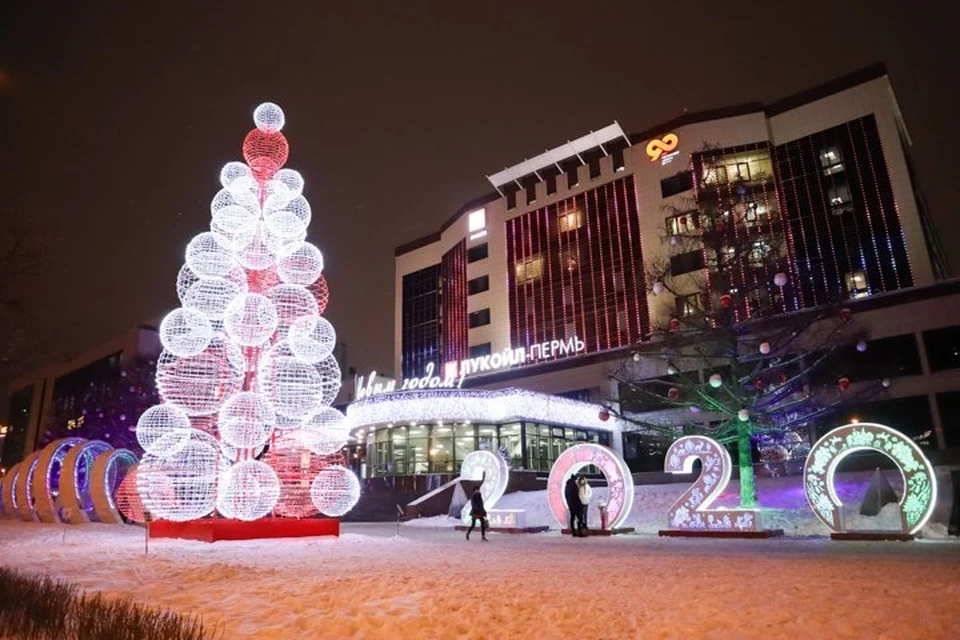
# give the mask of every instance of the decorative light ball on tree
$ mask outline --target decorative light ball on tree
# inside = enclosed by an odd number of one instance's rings
[[[227,305],[238,295],[246,291],[245,287],[229,279],[222,277],[201,277],[189,287],[185,295],[184,306],[198,310],[203,313],[211,320],[222,320]]]
[[[349,438],[350,428],[345,416],[339,411],[331,407],[325,407],[305,422],[298,433],[301,444],[316,455],[327,456],[335,454],[345,446]]]
[[[690,405],[689,409],[691,413],[697,413],[701,412],[699,407],[695,405]]]
[[[274,334],[278,325],[278,314],[273,302],[265,296],[257,293],[244,293],[235,297],[226,308],[224,314],[224,328],[229,338],[241,346],[259,346],[265,344]]]
[[[787,284],[788,280],[787,274],[783,272],[779,272],[774,275],[774,284],[778,287],[783,287]]]
[[[216,413],[226,398],[240,390],[244,380],[246,369],[246,362],[238,347],[220,338],[214,338],[206,349],[198,355],[181,357],[165,351],[158,360],[156,381],[158,390],[163,399],[180,407],[190,416],[200,416]]]
[[[307,286],[312,284],[320,277],[324,267],[323,255],[317,247],[310,243],[304,242],[291,254],[280,259],[278,264],[277,271],[281,280],[288,284]]]
[[[856,350],[861,353],[866,352],[868,348],[868,343],[864,340],[859,340],[856,345]]]
[[[286,341],[281,341],[262,354],[257,376],[259,389],[278,413],[290,418],[304,419],[312,415],[329,402],[324,402],[323,391],[325,381],[315,365],[305,362],[294,355]]]
[[[678,371],[675,366],[669,365],[668,364],[667,371],[668,375],[674,375],[678,373]]]
[[[230,205],[219,210],[212,215],[211,230],[232,252],[236,252],[251,242],[257,231],[258,219],[256,215],[248,209],[237,205]]]
[[[313,295],[303,286],[288,284],[280,284],[273,287],[267,292],[267,296],[273,303],[277,311],[278,319],[278,334],[282,340],[286,338],[290,327],[298,318],[305,316],[319,316],[318,303]]]
[[[248,521],[259,519],[269,514],[277,503],[281,492],[280,482],[276,473],[269,465],[257,460],[244,460],[233,465],[222,476],[218,490],[217,503],[217,510],[228,517]]]
[[[222,168],[219,176],[222,187],[228,189],[233,182],[239,178],[252,178],[252,172],[246,164],[236,161],[232,161],[225,164]]]
[[[186,263],[194,273],[201,277],[208,276],[222,276],[228,273],[236,263],[229,241],[212,232],[203,232],[194,237],[188,244],[186,251]]]
[[[239,449],[253,449],[266,443],[276,427],[276,418],[274,409],[261,394],[249,391],[241,391],[227,399],[220,410],[218,420],[218,429],[222,440]]]
[[[221,211],[227,208],[237,206],[245,209],[256,216],[260,216],[260,205],[256,193],[250,191],[244,188],[238,188],[246,185],[244,178],[239,178],[234,182],[238,183],[230,188],[221,189],[213,198],[210,205],[211,216],[215,216]]]
[[[329,288],[325,276],[321,274],[321,276],[312,284],[307,287],[316,300],[319,314],[324,314],[330,297]]]
[[[321,469],[332,463],[329,457],[316,455],[304,448],[300,441],[298,430],[290,432],[278,432],[272,440],[269,451],[262,460],[268,464],[275,471],[280,482],[280,496],[274,508],[275,513],[282,517],[304,518],[316,515],[318,511],[311,500],[310,493],[311,483]]]
[[[740,409],[737,414],[738,420],[742,422],[748,421],[750,417],[750,412],[746,409]]]
[[[668,399],[675,401],[680,397],[680,393],[679,389],[675,387],[671,387],[668,391]]]
[[[325,515],[339,518],[355,506],[360,496],[360,482],[351,470],[339,465],[332,465],[321,470],[311,485],[311,497],[316,508]]]
[[[243,155],[255,178],[260,181],[268,180],[285,164],[289,153],[289,146],[284,136],[278,131],[259,129],[254,129],[248,133],[243,143]]]
[[[177,356],[191,356],[199,354],[208,347],[214,334],[213,328],[210,321],[205,314],[196,309],[186,308],[178,308],[166,315],[159,326],[159,337],[164,348],[169,352]]]
[[[277,104],[270,102],[264,102],[257,106],[254,111],[253,118],[255,126],[260,130],[267,132],[278,132],[282,130],[285,124],[285,115],[283,111]]]
[[[881,381],[882,386],[885,388],[889,388],[891,385],[891,380],[888,378],[883,378]]]
[[[156,453],[146,453],[139,464],[137,472],[137,488],[144,505],[154,517],[174,521],[186,521],[201,518],[211,513],[216,505],[218,479],[225,466],[214,438],[193,429],[187,441],[176,447],[172,446],[177,437],[173,433],[157,442]],[[167,438],[171,446],[167,446]]]
[[[722,307],[726,309],[730,307],[732,303],[732,297],[729,293],[725,293],[720,296],[719,300]]]
[[[317,363],[331,354],[336,346],[336,333],[332,324],[321,316],[308,315],[297,318],[291,325],[288,332],[288,341],[291,351],[300,359],[310,363]]]
[[[842,391],[846,391],[849,387],[851,383],[848,377],[843,376],[838,379],[837,384],[838,388]]]
[[[848,322],[852,317],[852,311],[848,308],[842,308],[839,312],[840,319],[844,322]]]
[[[652,293],[655,295],[660,295],[665,291],[665,286],[663,282],[659,281],[655,281],[652,286]]]
[[[713,388],[717,388],[721,387],[723,383],[721,375],[717,373],[715,373],[709,376],[709,385]]]
[[[759,352],[763,355],[768,355],[771,351],[771,347],[770,343],[765,341],[765,342],[760,343],[759,348]]]
[[[251,235],[248,242],[236,250],[236,256],[238,261],[244,268],[256,271],[267,269],[275,265],[278,258],[275,248],[267,239],[267,233],[262,222],[258,222],[255,232]]]
[[[642,358],[641,354],[639,352],[635,352],[632,357],[635,362],[640,362]]]
[[[755,389],[762,392],[765,388],[766,384],[764,380],[759,378],[755,381],[754,385]]]
[[[171,403],[152,406],[142,413],[136,425],[136,435],[139,445],[148,453],[156,453],[156,444],[167,435],[176,434],[173,439],[167,438],[164,442],[165,446],[171,446],[171,442],[185,441],[190,437],[191,429],[191,423],[190,418],[184,410]]]
[[[669,329],[672,331],[678,330],[680,327],[680,321],[677,317],[672,317],[669,321]]]
[[[274,176],[274,180],[278,181],[285,186],[292,199],[302,195],[304,184],[303,176],[297,171],[289,168],[285,168],[278,171]]]
[[[610,418],[610,412],[606,409],[604,408],[599,411],[598,417],[600,421],[605,422],[609,420]]]

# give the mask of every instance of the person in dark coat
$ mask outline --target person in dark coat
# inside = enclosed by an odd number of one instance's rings
[[[471,524],[466,533],[466,539],[469,540],[470,534],[473,530],[478,520],[480,520],[482,540],[487,541],[486,535],[487,525],[487,517],[479,485],[477,486],[471,498]]]
[[[564,494],[569,513],[571,536],[585,536],[580,530],[578,523],[583,506],[579,496],[579,488],[577,484],[577,476],[572,474],[565,484]]]

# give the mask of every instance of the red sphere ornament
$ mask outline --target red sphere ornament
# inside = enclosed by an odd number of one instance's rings
[[[330,297],[328,286],[324,275],[322,275],[313,283],[306,288],[314,295],[318,305],[318,313],[322,315],[325,311]]]
[[[850,379],[844,376],[838,379],[837,383],[839,390],[844,391],[848,389],[850,385]]]
[[[755,388],[759,391],[764,391],[762,390],[766,387],[765,382],[761,379],[757,379],[754,384]]]
[[[603,422],[605,422],[609,420],[610,416],[609,410],[603,409],[599,412],[598,418]]]
[[[246,137],[243,143],[243,156],[252,171],[255,178],[260,181],[268,180],[286,163],[289,152],[289,146],[283,134],[278,131],[266,131],[259,129],[253,129]]]
[[[679,389],[675,387],[671,387],[668,391],[668,398],[671,400],[677,400],[680,395]]]
[[[669,323],[669,327],[671,331],[674,331],[680,328],[680,322],[678,318],[674,317],[670,319]]]
[[[839,312],[839,316],[843,322],[847,322],[851,319],[852,315],[852,311],[848,308],[842,308]]]
[[[714,225],[714,230],[719,233],[719,232],[723,232],[725,228],[725,225],[723,221],[717,221]]]
[[[788,379],[788,377],[786,373],[781,372],[778,376],[779,383],[782,384],[786,383]]]
[[[729,294],[722,294],[719,299],[722,307],[725,308],[729,308],[732,303],[732,296]]]
[[[686,216],[681,216],[679,219],[679,223],[681,226],[685,226],[687,221],[687,220]]]

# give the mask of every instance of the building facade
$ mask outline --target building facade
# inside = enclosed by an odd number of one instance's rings
[[[842,298],[863,311],[872,340],[898,340],[915,351],[916,361],[901,374],[908,377],[938,374],[924,350],[932,331],[951,332],[948,314],[916,315],[916,310],[956,305],[956,287],[937,285],[949,273],[935,231],[914,184],[908,150],[911,142],[884,67],[878,65],[770,105],[752,104],[681,117],[639,133],[627,133],[616,123],[489,176],[495,191],[464,206],[435,233],[396,248],[395,369],[401,379],[417,378],[429,371],[467,387],[492,388],[515,386],[586,400],[618,401],[618,391],[610,381],[610,367],[667,321],[742,290],[754,293],[734,298],[734,313],[747,320],[766,302],[753,296],[766,296],[785,311],[814,307]],[[941,419],[955,385],[949,373],[920,394],[929,413],[933,446],[946,447],[953,438]],[[704,231],[707,210],[712,233],[728,234],[732,243],[752,239],[752,250],[730,267],[722,250],[713,253],[676,241]],[[655,292],[650,275],[656,265],[665,265],[670,274],[708,280],[709,296]],[[910,394],[911,383],[890,392]],[[773,282],[785,273],[786,285]]]

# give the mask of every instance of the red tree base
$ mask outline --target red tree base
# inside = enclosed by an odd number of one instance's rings
[[[239,540],[325,536],[339,536],[340,520],[331,518],[315,519],[266,518],[253,521],[209,518],[187,522],[155,521],[149,525],[149,538],[173,538],[197,540],[205,542],[212,542],[220,540]]]

